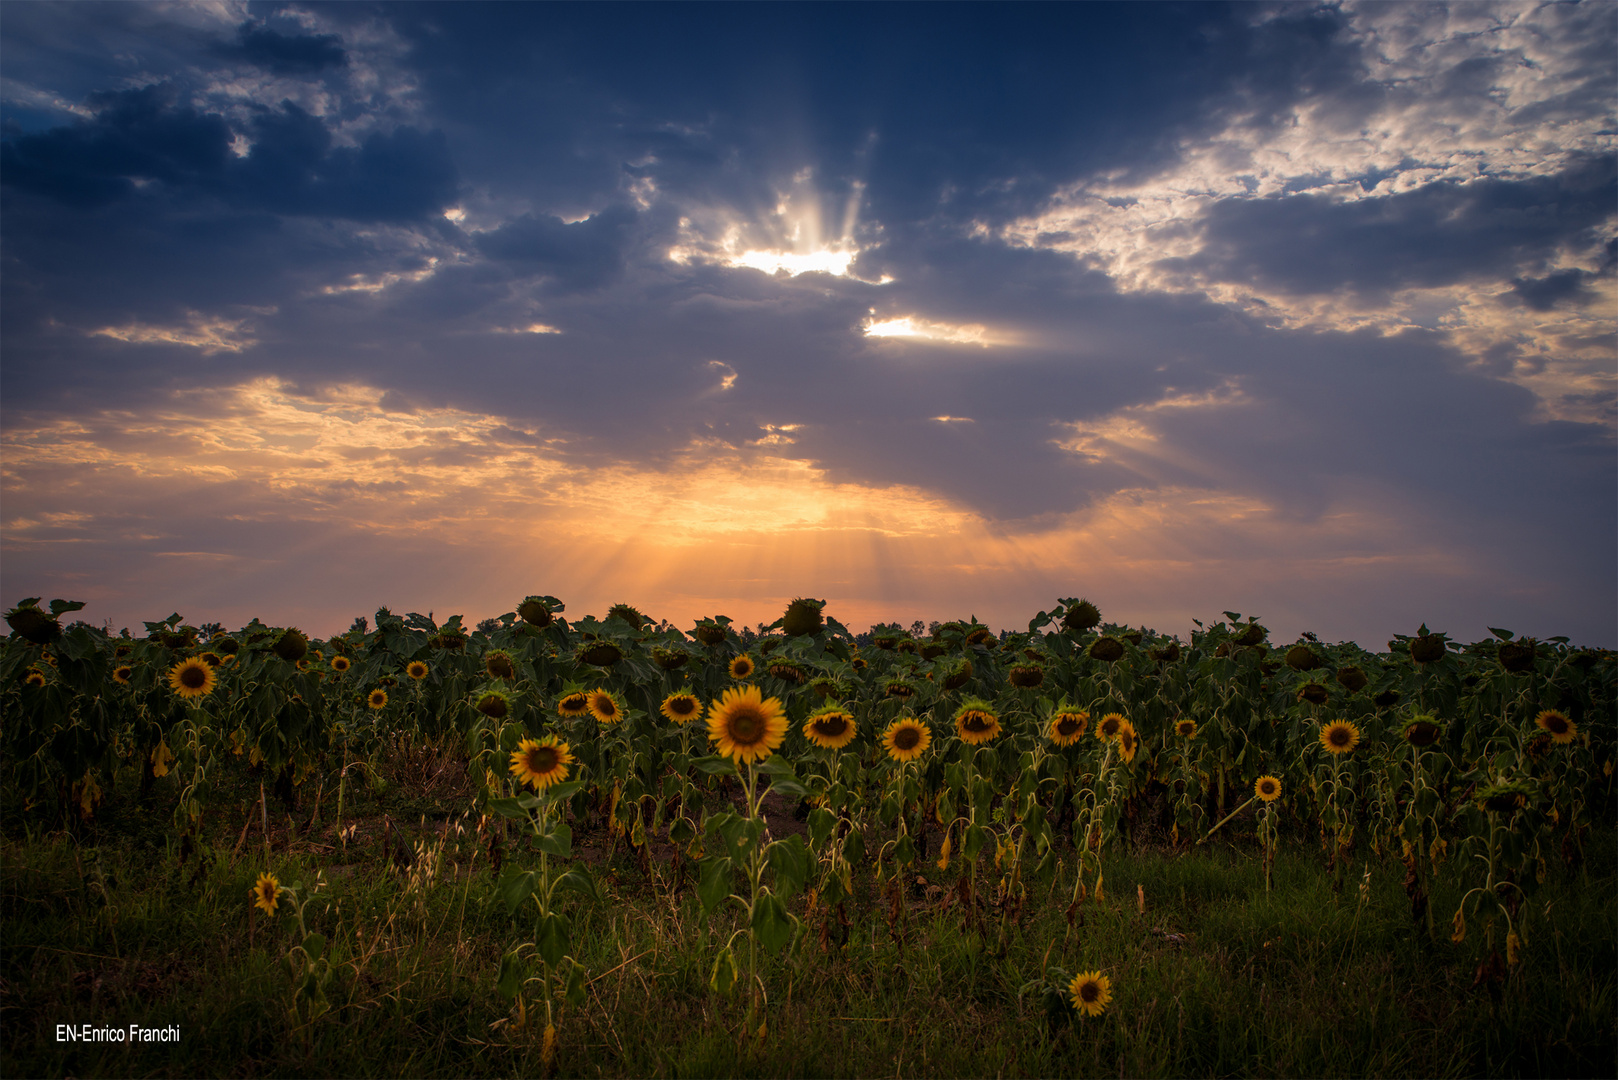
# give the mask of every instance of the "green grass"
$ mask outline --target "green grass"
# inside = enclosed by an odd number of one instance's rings
[[[1315,847],[1299,837],[1284,840],[1269,893],[1251,840],[1240,835],[1185,853],[1147,848],[1108,857],[1105,903],[1088,902],[1071,933],[1066,918],[1072,870],[1031,889],[1023,921],[1001,951],[995,931],[970,931],[959,907],[940,908],[914,876],[949,890],[961,866],[912,868],[906,922],[895,930],[869,873],[846,911],[847,941],[822,952],[818,916],[791,954],[765,962],[767,1036],[760,1042],[740,1030],[746,1002],[707,989],[715,951],[735,924],[705,917],[689,885],[674,891],[625,857],[596,867],[612,898],[604,907],[571,902],[576,953],[592,978],[582,1007],[562,1010],[556,1072],[584,1076],[1393,1076],[1612,1075],[1618,1072],[1617,838],[1611,829],[1588,839],[1584,866],[1555,866],[1523,910],[1523,962],[1502,984],[1473,986],[1486,926],[1475,919],[1466,942],[1432,941],[1413,924],[1399,860],[1362,851],[1337,893]],[[163,827],[171,808],[115,792],[96,827],[76,838],[30,829],[13,813],[0,837],[0,1070],[6,1075],[540,1075],[540,1003],[522,1030],[495,986],[501,955],[533,930],[528,914],[510,917],[495,892],[487,842],[460,796],[410,783],[350,787],[346,812],[363,825],[346,850],[333,834],[328,791],[324,826],[289,842],[283,828],[268,856],[256,828],[236,847],[257,783],[244,780],[186,860]],[[250,914],[248,891],[265,868],[289,885],[325,877],[305,916],[331,943],[330,1011],[307,1023],[291,1015],[294,981],[282,962],[296,937],[294,916]],[[1107,973],[1114,997],[1104,1016],[1052,1025],[1039,995],[1019,993],[1048,966]],[[56,1041],[56,1024],[180,1026],[179,1044],[78,1045]],[[436,849],[437,876],[414,884],[391,866],[380,814]],[[1452,865],[1432,898],[1443,928],[1463,891]],[[512,838],[503,857],[525,863],[533,858]],[[581,847],[602,843],[581,829]]]

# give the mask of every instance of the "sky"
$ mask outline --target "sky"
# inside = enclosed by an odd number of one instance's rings
[[[0,6],[0,599],[83,599],[85,620],[263,621],[331,635],[380,607],[481,620],[548,593],[578,618],[623,601],[683,627],[712,614],[755,625],[807,595],[848,626],[972,617],[1014,630],[1062,597],[1089,597],[1108,620],[1183,635],[1229,610],[1259,617],[1281,643],[1305,631],[1378,649],[1421,624],[1469,642],[1496,628],[1618,647],[1618,5],[1607,3],[829,5],[25,3]]]

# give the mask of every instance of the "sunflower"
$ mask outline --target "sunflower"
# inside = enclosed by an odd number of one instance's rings
[[[1256,797],[1266,803],[1274,802],[1281,794],[1281,784],[1278,778],[1266,775],[1261,777],[1256,781],[1254,791]]]
[[[625,714],[625,707],[617,695],[603,688],[598,688],[586,694],[588,711],[602,724],[611,725],[622,721]]]
[[[1184,738],[1191,738],[1195,736],[1198,728],[1196,721],[1188,718],[1184,718],[1176,722],[1175,729],[1176,734]]]
[[[756,666],[750,656],[743,654],[735,658],[730,662],[728,670],[731,677],[738,680],[744,680],[748,678],[754,673]]]
[[[30,671],[25,680],[25,684],[30,687],[36,688],[43,687],[46,683],[45,675],[36,669]]]
[[[510,698],[503,692],[496,690],[488,690],[479,695],[476,700],[474,706],[477,711],[494,720],[503,720],[509,715],[511,706]]]
[[[1000,722],[988,702],[974,698],[966,701],[956,713],[954,719],[958,734],[963,741],[971,745],[978,745],[991,741],[1000,734]]]
[[[1572,742],[1577,734],[1576,725],[1564,714],[1557,710],[1543,710],[1535,717],[1535,724],[1551,735],[1552,741],[1558,744],[1566,744]]]
[[[1342,754],[1352,751],[1358,744],[1361,733],[1355,725],[1347,721],[1338,720],[1322,726],[1319,737],[1321,744],[1329,753]]]
[[[1403,729],[1402,736],[1406,742],[1419,749],[1424,749],[1436,744],[1443,730],[1433,715],[1419,715],[1412,718]]]
[[[1104,1012],[1111,999],[1110,979],[1099,971],[1079,973],[1070,981],[1069,990],[1074,1008],[1088,1016],[1097,1016]]]
[[[851,662],[852,668],[857,671],[862,671],[867,669],[868,663],[864,658],[855,656]]]
[[[209,664],[212,667],[218,668],[222,662],[219,655],[211,651],[206,651],[199,654],[198,658]],[[54,665],[55,661],[54,657],[47,657]]]
[[[913,717],[904,716],[892,722],[885,731],[882,738],[889,756],[895,761],[904,762],[917,759],[931,743],[931,731]]]
[[[388,699],[387,693],[384,689],[376,688],[371,691],[367,698],[367,706],[373,710],[380,710],[386,706]]]
[[[262,909],[267,915],[274,915],[277,909],[280,889],[277,879],[271,874],[260,874],[254,886],[250,889],[249,898],[255,907]]]
[[[207,695],[214,689],[215,679],[213,668],[199,658],[190,658],[180,662],[169,672],[169,684],[172,690],[183,699],[196,699]]]
[[[1132,762],[1140,745],[1140,739],[1132,724],[1126,720],[1120,727],[1116,737],[1119,745],[1121,760],[1127,763]]]
[[[133,668],[128,665],[122,665],[114,669],[112,674],[114,681],[122,685],[129,685],[133,672]]]
[[[557,709],[559,716],[569,719],[579,718],[589,714],[589,695],[581,691],[574,691],[564,695],[558,702]]]
[[[663,699],[660,709],[661,715],[678,724],[685,724],[699,718],[704,710],[699,698],[687,691],[678,691],[669,695]]]
[[[808,717],[803,726],[803,732],[809,740],[818,746],[829,749],[841,749],[851,741],[855,733],[855,724],[852,715],[836,705],[820,709]]]
[[[727,689],[717,705],[710,707],[707,723],[709,737],[720,755],[732,757],[738,764],[744,761],[762,761],[781,745],[787,729],[782,703],[776,698],[765,699],[757,686]]]
[[[429,671],[428,666],[425,662],[417,660],[409,663],[406,668],[406,675],[413,680],[419,681],[425,678]]]
[[[485,671],[491,677],[504,680],[515,680],[516,674],[514,663],[509,653],[503,650],[494,650],[485,655],[484,662]]]
[[[568,743],[559,742],[553,734],[539,740],[522,739],[510,758],[510,772],[522,783],[526,783],[540,791],[566,779],[569,771],[568,766],[576,761],[569,751]]]
[[[351,661],[346,657],[341,655],[333,657],[330,665],[332,670],[339,673],[348,671],[351,667]]]
[[[915,694],[915,686],[903,678],[896,678],[886,682],[884,689],[885,696],[902,700],[907,700]]]
[[[1097,726],[1095,734],[1098,739],[1105,740],[1115,739],[1123,726],[1129,722],[1121,713],[1113,712],[1104,715]]]
[[[1048,730],[1050,740],[1057,746],[1069,746],[1077,742],[1086,732],[1089,721],[1089,712],[1068,710],[1059,712],[1052,716]]]

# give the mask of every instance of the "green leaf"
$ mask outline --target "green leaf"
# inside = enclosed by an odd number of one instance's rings
[[[693,768],[707,775],[718,775],[735,774],[736,766],[732,759],[727,757],[708,757],[693,760],[691,764]]]
[[[548,912],[540,921],[537,931],[536,946],[540,956],[548,964],[554,967],[559,963],[569,950],[571,922],[564,916],[556,912]]]
[[[585,788],[586,784],[584,780],[575,780],[555,784],[544,790],[541,797],[545,801],[553,804],[567,800]]]
[[[915,859],[915,848],[910,836],[906,834],[899,838],[895,846],[895,860],[902,865],[909,865]]]
[[[565,822],[555,822],[548,831],[539,837],[539,845],[542,851],[560,858],[571,858],[571,829]]]
[[[773,756],[766,759],[755,767],[759,775],[774,777],[779,776],[795,776],[794,769],[790,762],[779,756]]]
[[[752,929],[757,941],[770,953],[778,953],[792,942],[796,930],[795,921],[786,910],[782,900],[767,890],[755,900],[753,912]]]
[[[732,859],[722,856],[715,856],[703,860],[700,878],[697,889],[699,897],[705,911],[710,914],[719,908],[731,894],[733,863]]]
[[[976,859],[984,844],[986,838],[984,829],[976,824],[968,826],[963,841],[962,852],[967,861]]]
[[[576,1007],[584,1003],[588,986],[586,978],[586,968],[575,960],[570,966],[566,982],[565,997],[568,1005]]]
[[[497,984],[497,991],[508,1000],[515,1000],[520,992],[527,973],[527,966],[521,958],[517,949],[503,954]]]
[[[309,933],[304,940],[303,947],[311,962],[318,961],[324,953],[327,943],[325,936],[318,933]]]
[[[837,820],[837,816],[829,810],[823,807],[818,807],[810,812],[807,822],[811,845],[817,849],[822,848],[833,833]]]
[[[605,898],[597,882],[588,869],[581,865],[573,868],[558,877],[552,887],[556,890],[566,890],[578,893],[597,903],[605,903]]]
[[[539,884],[538,875],[535,871],[528,871],[515,867],[508,867],[502,875],[498,888],[499,893],[506,904],[509,913],[513,914],[532,894]]]
[[[1513,631],[1492,627],[1488,627],[1491,633],[1502,640],[1511,641],[1514,637]]]
[[[523,807],[519,799],[515,798],[492,799],[487,801],[487,809],[492,813],[505,818],[522,820],[526,820],[529,816],[528,810]]]
[[[789,896],[803,888],[811,876],[814,860],[800,833],[769,845],[767,852],[768,861],[775,876],[775,883],[782,896]]]
[[[768,788],[769,792],[790,798],[802,798],[812,793],[794,776],[773,778]]]
[[[738,973],[733,953],[727,945],[716,958],[709,984],[711,991],[727,995],[731,994],[738,980]]]

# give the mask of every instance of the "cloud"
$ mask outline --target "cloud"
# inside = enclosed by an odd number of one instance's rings
[[[564,291],[589,290],[607,284],[623,270],[627,245],[633,240],[638,217],[632,208],[619,205],[608,208],[576,223],[565,223],[559,217],[526,215],[489,232],[473,234],[473,244],[484,256],[512,265],[523,275],[543,275]]]
[[[282,34],[261,23],[249,21],[241,24],[238,30],[238,40],[235,50],[222,50],[228,56],[236,56],[278,75],[304,75],[317,73],[327,68],[345,66],[348,55],[342,46],[340,37],[334,34],[305,35],[301,34]]]

